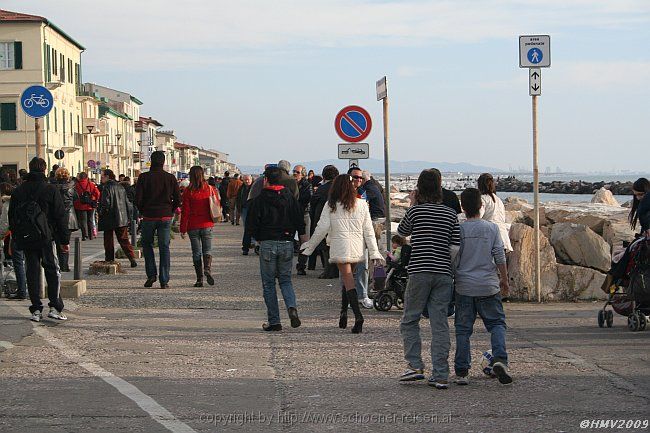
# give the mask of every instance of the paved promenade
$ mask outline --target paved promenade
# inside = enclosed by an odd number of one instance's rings
[[[632,333],[625,327],[625,318],[616,315],[613,329],[598,329],[595,314],[601,303],[507,304],[506,311],[509,326],[508,341],[514,385],[506,387],[484,377],[477,366],[470,372],[470,386],[436,390],[423,383],[398,384],[396,379],[405,367],[399,330],[400,310],[383,313],[367,310],[363,334],[355,335],[337,328],[339,295],[337,280],[317,280],[317,271],[294,279],[302,327],[292,330],[283,311],[284,332],[267,334],[260,329],[266,318],[256,255],[240,256],[241,228],[221,223],[215,231],[213,271],[217,285],[194,289],[189,240],[173,239],[170,290],[144,289],[144,265],[117,276],[87,276],[90,291],[80,299],[67,302],[69,321],[57,324],[48,319],[36,325],[27,319],[27,303],[0,299],[0,432],[158,432],[289,431],[293,432],[400,431],[501,432],[648,431],[644,429],[580,429],[582,420],[650,420],[650,331]],[[477,324],[473,341],[473,356],[489,348],[489,335]],[[83,242],[86,267],[100,249],[100,241]],[[425,361],[428,366],[428,323],[423,323]]]

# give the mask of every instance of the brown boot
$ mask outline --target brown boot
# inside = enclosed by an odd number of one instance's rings
[[[210,285],[214,285],[214,279],[211,274],[211,268],[212,256],[208,254],[209,255],[203,255],[203,271],[206,278],[208,284]]]

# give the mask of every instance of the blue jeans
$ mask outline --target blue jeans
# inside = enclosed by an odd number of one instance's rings
[[[450,346],[449,328],[447,318],[448,307],[452,290],[452,276],[445,274],[426,272],[410,274],[404,297],[404,310],[400,325],[400,331],[403,339],[404,349],[404,356],[411,368],[423,370],[424,366],[421,355],[421,342],[419,322],[423,311],[427,307],[430,314],[432,378],[438,380],[447,380],[449,375],[449,368],[448,361]]]
[[[280,316],[275,282],[276,276],[278,280],[286,308],[296,307],[296,299],[291,280],[292,263],[294,254],[292,241],[278,241],[266,240],[260,242],[260,269],[263,287],[263,294],[265,303],[267,308],[268,324],[273,325],[280,323]]]
[[[204,228],[200,229],[190,230],[188,232],[192,250],[192,257],[194,262],[201,261],[202,256],[209,255],[211,252],[212,228]]]
[[[15,240],[14,242],[12,238],[12,263],[13,265],[18,289],[17,294],[20,296],[26,296],[27,294],[26,276],[25,269],[25,261],[24,252],[16,248]]]
[[[494,360],[507,363],[506,340],[506,322],[500,294],[487,297],[473,297],[456,294],[456,313],[455,318],[456,340],[456,352],[454,365],[456,374],[467,372],[470,368],[471,364],[470,340],[477,314],[482,318],[485,328],[491,335],[491,347]]]
[[[153,249],[154,239],[154,234],[157,234],[160,260],[159,274],[158,276],[160,284],[167,284],[169,280],[170,264],[170,253],[169,246],[170,240],[171,220],[166,221],[142,221],[141,226],[141,240],[144,258],[145,258],[145,268],[147,277],[150,278],[156,277],[157,271],[155,257]]]
[[[355,282],[355,288],[357,292],[359,301],[368,297],[368,252],[367,248],[364,252],[364,259],[360,262],[357,263],[354,274]]]

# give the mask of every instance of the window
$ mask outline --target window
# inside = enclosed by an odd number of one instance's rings
[[[57,57],[56,52],[52,47],[51,49],[51,69],[52,75],[56,75],[57,73]]]
[[[60,81],[66,82],[65,81],[65,59],[63,54],[61,54],[59,55],[60,63],[60,70],[59,77]]]
[[[58,122],[57,113],[57,109],[55,106],[53,110],[54,112],[54,128],[55,132],[58,132]]]
[[[68,81],[69,83],[73,83],[73,63],[71,59],[68,59]]]
[[[16,103],[2,103],[0,106],[0,130],[16,130]]]
[[[22,69],[22,42],[0,42],[0,70]]]

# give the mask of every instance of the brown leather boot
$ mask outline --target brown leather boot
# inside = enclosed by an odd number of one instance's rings
[[[211,274],[211,268],[212,256],[208,254],[209,255],[203,255],[203,272],[209,285],[214,285],[214,279]]]

